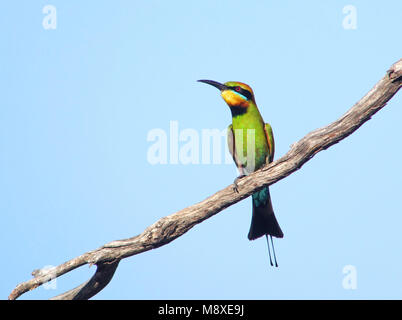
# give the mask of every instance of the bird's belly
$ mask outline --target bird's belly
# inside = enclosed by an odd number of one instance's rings
[[[237,127],[239,128],[233,128],[234,134],[235,145],[235,149],[237,161],[243,168],[244,174],[249,174],[257,170],[265,164],[269,150],[264,130],[257,128]]]

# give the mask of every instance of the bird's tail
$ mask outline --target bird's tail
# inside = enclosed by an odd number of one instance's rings
[[[283,233],[276,219],[273,209],[270,195],[268,186],[252,195],[253,208],[252,213],[252,219],[250,229],[248,235],[248,240],[253,240],[258,238],[264,235],[269,235],[273,237],[281,238],[283,237]]]

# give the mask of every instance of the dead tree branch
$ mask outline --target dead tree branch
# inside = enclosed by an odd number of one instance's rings
[[[54,298],[55,299],[89,299],[105,287],[112,278],[120,260],[167,244],[184,234],[197,224],[209,218],[217,213],[249,196],[257,190],[275,183],[293,173],[318,153],[337,143],[351,134],[367,121],[389,101],[398,91],[402,85],[402,58],[392,66],[385,75],[367,94],[339,119],[325,127],[313,131],[294,144],[284,156],[250,175],[241,179],[238,183],[239,193],[234,192],[231,185],[200,202],[168,216],[162,218],[147,228],[140,234],[131,238],[111,242],[95,250],[86,253],[51,269],[35,271],[33,273],[34,278],[18,285],[9,295],[9,299],[15,299],[24,293],[46,283],[52,277],[58,277],[85,264],[97,265],[96,273],[89,281],[76,288]]]

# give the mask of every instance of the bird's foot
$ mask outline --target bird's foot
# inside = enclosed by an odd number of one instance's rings
[[[239,193],[238,186],[237,184],[238,180],[246,176],[245,174],[242,174],[237,177],[236,178],[233,183],[234,184],[233,188],[234,192]]]

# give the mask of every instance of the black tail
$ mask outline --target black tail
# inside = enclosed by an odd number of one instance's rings
[[[281,238],[283,237],[283,233],[275,217],[270,196],[269,189],[268,187],[254,194],[252,198],[253,205],[252,218],[250,229],[248,235],[248,240],[253,240],[258,238],[264,235],[270,235],[274,237]]]

